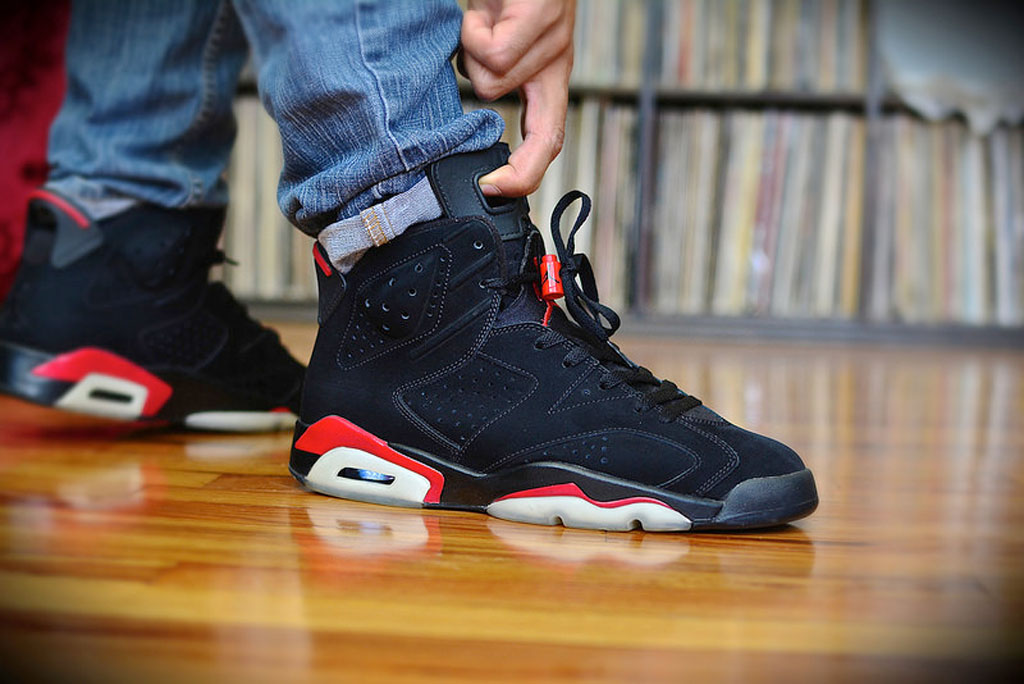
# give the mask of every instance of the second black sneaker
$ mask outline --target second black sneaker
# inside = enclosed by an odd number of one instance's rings
[[[497,146],[483,152],[453,156],[430,166],[427,173],[445,214],[440,219],[410,227],[399,239],[368,252],[344,277],[319,252],[320,329],[308,371],[290,464],[291,472],[312,490],[335,496],[384,504],[473,510],[516,521],[613,530],[680,530],[746,528],[775,525],[811,514],[818,502],[813,476],[791,448],[732,425],[692,397],[626,358],[608,338],[619,325],[615,312],[600,303],[586,257],[572,253],[575,233],[588,213],[589,198],[572,192],[561,201],[552,219],[557,255],[544,255],[539,232],[529,221],[525,200],[491,202],[481,195],[476,179],[507,160],[507,147]],[[557,230],[562,211],[577,198],[584,206],[565,245]],[[563,294],[567,314],[556,303]]]
[[[250,431],[291,428],[297,412],[304,369],[282,346],[276,334],[252,320],[222,284],[209,282],[210,266],[224,260],[217,247],[224,211],[212,209],[172,210],[140,204],[103,221],[92,221],[68,199],[41,189],[31,201],[24,250],[16,280],[0,314],[0,391],[47,406],[121,419],[159,421],[207,430]]]

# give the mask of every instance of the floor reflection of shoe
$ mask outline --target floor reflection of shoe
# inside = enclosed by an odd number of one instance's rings
[[[292,427],[298,406],[303,369],[282,346],[276,334],[253,320],[222,284],[208,282],[210,267],[224,258],[216,247],[224,212],[210,209],[170,210],[142,205],[95,223],[66,199],[40,190],[31,205],[24,252],[17,279],[0,315],[0,391],[47,406],[122,419],[163,421],[201,429],[253,431]]]
[[[505,161],[508,149],[498,148],[448,158],[431,166],[427,172],[445,212],[443,218],[411,227],[400,238],[367,253],[345,277],[329,266],[324,252],[318,252],[321,326],[310,364],[291,460],[291,472],[313,490],[340,497],[396,505],[476,510],[510,520],[588,528],[665,530],[749,528],[776,525],[808,515],[818,505],[814,479],[797,455],[783,444],[732,425],[692,397],[628,360],[608,338],[619,325],[616,313],[598,302],[592,271],[584,256],[572,253],[575,233],[586,217],[590,200],[575,192],[563,199],[553,219],[557,256],[543,256],[539,231],[529,222],[525,201],[506,200],[494,206],[482,197],[474,179]],[[576,198],[584,205],[566,246],[557,232],[561,212]],[[563,293],[567,314],[553,302]]]
[[[441,544],[436,520],[424,520],[424,514],[408,511],[388,510],[356,504],[343,504],[328,506],[307,506],[305,510],[309,518],[310,528],[323,545],[338,554],[358,557],[388,555],[399,555],[423,551],[437,551]]]

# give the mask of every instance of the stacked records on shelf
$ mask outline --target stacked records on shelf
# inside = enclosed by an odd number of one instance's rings
[[[277,202],[277,188],[282,166],[281,143],[276,125],[256,97],[241,97],[235,103],[238,132],[228,171],[231,198],[224,236],[224,250],[231,261],[223,267],[223,279],[241,299],[310,301],[316,299],[316,285],[312,259],[312,239],[291,226],[282,213]]]

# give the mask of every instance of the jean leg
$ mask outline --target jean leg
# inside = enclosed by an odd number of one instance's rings
[[[458,43],[462,16],[455,0],[338,0],[329,3],[312,0],[235,0],[236,9],[254,53],[262,102],[279,126],[285,160],[278,196],[282,210],[293,223],[312,235],[387,198],[405,193],[424,177],[423,166],[451,154],[485,149],[498,141],[504,126],[496,112],[483,110],[464,114],[450,59]],[[332,259],[341,259],[342,254],[332,253]]]
[[[132,0],[76,0],[72,5],[67,51],[68,88],[61,108],[51,128],[49,142],[50,177],[47,185],[69,195],[98,218],[139,200],[169,207],[224,206],[228,192],[222,176],[236,132],[231,106],[238,75],[247,55],[247,45],[229,0],[188,0],[176,2],[140,2]]]

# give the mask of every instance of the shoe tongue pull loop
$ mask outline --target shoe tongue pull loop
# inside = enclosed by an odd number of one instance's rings
[[[599,342],[609,343],[609,338],[619,327],[621,322],[617,314],[610,307],[600,304],[593,270],[585,254],[575,254],[575,237],[590,213],[591,199],[584,193],[574,189],[562,197],[552,212],[551,223],[551,233],[560,266],[560,283],[564,292],[566,307],[576,322]],[[561,218],[567,208],[577,199],[581,200],[581,207],[566,242],[562,238],[560,227]],[[580,282],[577,287],[576,277]]]

